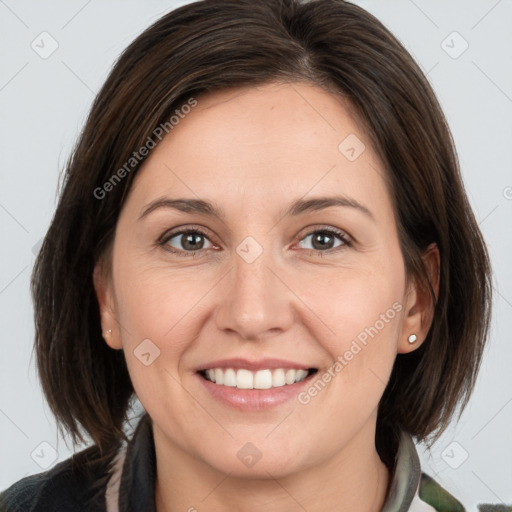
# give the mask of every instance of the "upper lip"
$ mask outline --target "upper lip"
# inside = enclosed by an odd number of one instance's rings
[[[274,358],[267,358],[256,360],[247,360],[249,359],[239,357],[212,361],[200,366],[196,371],[202,371],[217,368],[229,369],[227,368],[240,369],[245,369],[255,371],[266,369],[276,369],[280,368],[287,369],[301,369],[308,370],[315,367],[311,365],[301,363],[287,360]]]

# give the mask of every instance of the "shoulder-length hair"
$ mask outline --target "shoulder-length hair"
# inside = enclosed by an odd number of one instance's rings
[[[126,437],[123,428],[134,392],[122,351],[111,350],[102,338],[98,304],[93,285],[93,268],[111,246],[118,217],[132,182],[145,157],[140,155],[140,148],[159,142],[157,127],[167,126],[172,136],[169,120],[185,104],[209,91],[276,82],[307,82],[343,97],[356,112],[387,172],[407,275],[432,290],[420,255],[434,241],[440,251],[440,285],[437,299],[433,297],[434,318],[428,336],[420,348],[407,355],[399,354],[379,405],[376,446],[383,460],[389,459],[401,428],[421,441],[441,434],[459,405],[461,415],[474,386],[488,332],[491,302],[491,271],[487,250],[465,193],[449,128],[429,82],[404,47],[376,18],[358,6],[340,0],[205,0],[191,3],[166,14],[134,40],[120,56],[94,102],[82,132],[66,168],[59,202],[36,262],[32,278],[32,291],[35,307],[37,365],[43,389],[61,432],[70,433],[74,443],[84,440],[82,429],[91,437],[101,456],[109,453]]]

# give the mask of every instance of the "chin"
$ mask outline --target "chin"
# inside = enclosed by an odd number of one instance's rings
[[[307,466],[312,464],[312,459],[307,457],[307,453],[297,445],[295,449],[285,449],[283,443],[270,442],[264,440],[251,442],[239,442],[240,436],[235,439],[230,441],[229,446],[222,446],[218,444],[207,453],[203,452],[199,456],[205,463],[215,470],[233,477],[245,479],[255,479],[281,478],[304,470]]]
[[[228,474],[233,478],[238,478],[247,480],[251,480],[255,479],[262,480],[277,478],[283,478],[300,471],[306,468],[301,468],[297,461],[292,467],[286,457],[279,458],[274,455],[270,458],[263,459],[263,457],[255,462],[242,462],[237,459],[232,462],[226,461],[220,464],[217,463],[211,466],[220,473]]]

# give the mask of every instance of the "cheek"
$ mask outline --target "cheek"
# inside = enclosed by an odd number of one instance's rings
[[[200,298],[208,292],[208,282],[200,272],[187,269],[173,271],[163,265],[148,265],[147,261],[140,261],[136,258],[124,259],[120,258],[114,272],[116,283],[116,307],[118,318],[128,335],[123,341],[135,342],[142,337],[156,340],[167,343],[169,349],[178,351],[182,348],[180,341],[190,337],[190,332],[185,332],[192,324],[191,319],[197,316],[201,309]],[[172,346],[166,342],[172,340]]]
[[[403,276],[389,270],[374,272],[367,269],[363,272],[353,269],[341,269],[337,271],[333,271],[324,277],[316,275],[315,279],[302,285],[302,296],[323,327],[322,329],[316,328],[319,339],[326,350],[334,357],[342,354],[351,347],[352,341],[356,341],[362,347],[369,347],[372,340],[383,340],[374,346],[375,351],[386,351],[386,344],[391,351],[396,350],[397,336],[400,324],[403,294]]]
[[[316,340],[328,354],[331,363],[319,373],[317,379],[322,380],[305,392],[299,400],[304,404],[313,402],[318,414],[323,414],[323,405],[327,402],[333,404],[329,414],[338,421],[344,421],[346,411],[350,409],[354,425],[362,425],[378,405],[389,379],[397,353],[397,346],[403,312],[402,275],[389,269],[385,272],[360,272],[350,269],[345,272],[333,273],[328,280],[309,287],[309,292],[305,301],[323,322],[314,322],[317,326],[314,331],[311,323],[309,327]]]
[[[115,311],[120,330],[122,345],[130,377],[137,395],[144,406],[151,409],[151,405],[165,398],[160,395],[172,379],[166,372],[176,375],[176,366],[185,347],[180,341],[186,339],[185,333],[179,333],[183,326],[179,319],[185,318],[189,301],[187,288],[175,283],[173,279],[167,278],[164,269],[152,267],[141,257],[119,238],[114,251],[112,268],[115,294]]]
[[[319,415],[326,414],[325,403],[331,403],[328,414],[336,425],[346,420],[346,412],[351,410],[351,420],[354,426],[361,426],[375,410],[388,382],[397,353],[397,344],[403,312],[401,278],[384,273],[358,273],[352,270],[343,276],[331,277],[327,286],[310,287],[306,302],[323,322],[316,321],[314,335],[316,340],[329,355],[330,364],[319,372],[312,384],[299,398],[299,403],[312,406],[304,409],[305,418],[312,407]],[[336,427],[331,433],[336,437]],[[313,331],[312,322],[308,328]]]
[[[184,355],[199,334],[202,323],[199,317],[202,311],[200,299],[207,293],[208,287],[204,279],[200,280],[189,271],[170,272],[168,268],[151,266],[134,258],[118,258],[114,267],[114,276],[116,284],[116,311],[121,330],[123,348],[130,377],[139,400],[151,415],[158,418],[163,404],[171,403],[187,409],[188,416],[192,417],[198,413],[194,408],[194,403],[188,404],[183,401],[180,366],[185,360]]]

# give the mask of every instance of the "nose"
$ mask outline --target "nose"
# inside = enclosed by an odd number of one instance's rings
[[[287,285],[282,272],[277,267],[270,250],[265,250],[255,259],[245,258],[243,252],[233,254],[233,267],[225,278],[221,293],[216,315],[216,323],[218,328],[231,334],[235,333],[242,339],[248,341],[255,341],[278,335],[287,330],[292,326],[294,319],[293,293]]]

